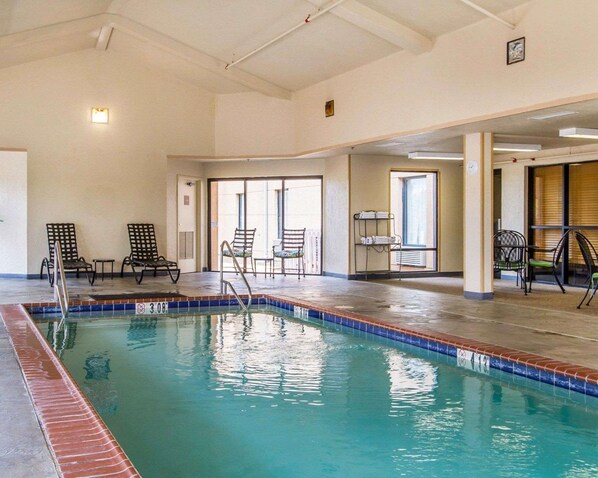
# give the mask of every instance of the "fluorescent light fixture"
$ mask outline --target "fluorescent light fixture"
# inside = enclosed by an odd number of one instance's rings
[[[389,142],[385,142],[374,145],[375,147],[380,148],[387,148],[396,147],[400,145],[404,144],[404,142],[396,141],[387,141]]]
[[[91,121],[94,123],[107,124],[108,122],[108,116],[109,112],[108,108],[98,107],[93,107],[91,110]]]
[[[559,136],[562,137],[577,138],[594,139],[598,139],[598,129],[580,128],[567,128],[559,130]]]
[[[463,154],[461,153],[436,152],[412,152],[408,154],[408,159],[429,159],[452,160],[463,160]]]
[[[527,144],[505,143],[494,143],[493,150],[501,152],[523,152],[540,151],[543,147],[539,144]]]
[[[534,116],[528,118],[528,119],[533,120],[544,120],[554,118],[571,115],[578,114],[578,112],[572,111],[556,111],[558,112],[547,113]]]

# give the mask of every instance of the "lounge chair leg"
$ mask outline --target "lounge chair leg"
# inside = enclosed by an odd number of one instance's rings
[[[130,257],[127,257],[123,259],[123,261],[121,267],[120,277],[123,278],[124,276],[124,269],[126,265],[130,265],[131,264],[129,258]]]

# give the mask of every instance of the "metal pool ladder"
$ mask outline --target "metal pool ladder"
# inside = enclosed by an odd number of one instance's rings
[[[54,246],[54,300],[59,303],[61,310],[63,319],[68,318],[68,305],[69,301],[68,292],[64,271],[62,254],[60,241],[55,241]]]
[[[248,308],[251,304],[252,300],[252,292],[248,282],[242,269],[240,266],[228,241],[222,241],[220,248],[220,294],[222,295],[227,294],[227,288],[230,287],[241,308],[246,312],[248,312]],[[248,301],[247,306],[236,291],[232,283],[223,278],[223,260],[224,256],[223,252],[226,247],[233,261],[234,267],[236,272],[239,273],[244,282],[248,292]]]

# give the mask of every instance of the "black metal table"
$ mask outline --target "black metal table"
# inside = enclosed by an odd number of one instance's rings
[[[105,270],[105,264],[109,263],[111,267],[110,274],[111,281],[113,279],[114,267],[115,259],[105,258],[99,258],[97,259],[93,259],[94,267],[94,271],[97,275],[97,267],[98,263],[101,264],[101,278],[102,282],[104,280]]]

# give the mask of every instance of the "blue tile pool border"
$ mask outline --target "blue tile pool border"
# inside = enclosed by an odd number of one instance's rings
[[[586,395],[598,397],[598,371],[596,370],[543,357],[446,334],[413,330],[381,322],[373,318],[350,312],[326,309],[306,302],[279,298],[265,294],[253,296],[252,307],[274,306],[294,314],[297,318],[316,319],[335,324],[453,357],[457,357],[459,349],[487,356],[490,368]],[[168,302],[168,313],[178,313],[205,308],[229,307],[231,311],[239,311],[239,306],[234,296],[210,296],[208,297],[191,297],[186,300],[152,299],[121,301],[74,301],[69,308],[69,312],[81,314],[127,312],[134,311],[137,302]],[[22,304],[29,313],[35,316],[55,316],[61,310],[53,303]]]

